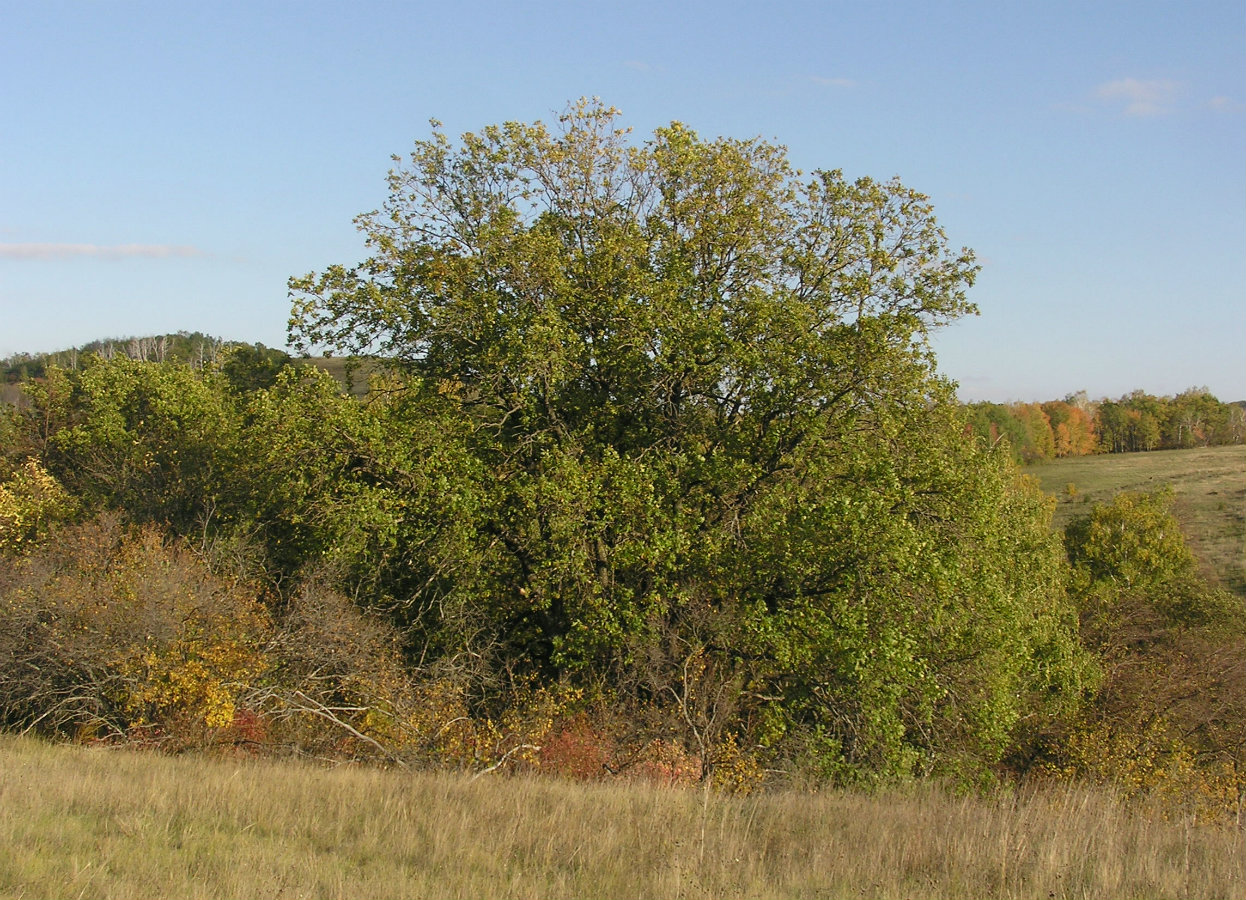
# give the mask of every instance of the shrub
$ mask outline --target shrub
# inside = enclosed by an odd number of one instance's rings
[[[1128,797],[1158,799],[1169,805],[1174,801],[1205,816],[1236,815],[1246,786],[1246,614],[1241,600],[1202,581],[1171,511],[1171,491],[1154,494],[1125,493],[1068,526],[1066,540],[1079,607],[1082,641],[1097,654],[1104,677],[1091,703],[1067,725],[1047,767],[1071,776],[1113,783]]]
[[[241,585],[213,577],[201,560],[151,527],[127,528],[110,514],[51,536],[39,550],[3,565],[0,576],[0,718],[6,726],[78,737],[144,735],[174,747],[205,745],[234,722],[242,698],[269,668],[262,651],[270,630],[266,612]]]
[[[35,458],[28,458],[4,480],[0,482],[0,554],[21,552],[43,538],[54,524],[68,519],[76,509],[76,502],[57,480],[45,470]]]
[[[287,746],[316,756],[395,759],[412,748],[420,734],[412,729],[418,707],[396,632],[382,621],[359,610],[349,599],[311,578],[288,599],[269,653],[275,670],[271,686],[258,697],[273,724],[277,738]]]

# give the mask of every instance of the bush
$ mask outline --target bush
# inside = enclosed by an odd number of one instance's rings
[[[174,747],[205,745],[233,723],[244,696],[269,670],[263,650],[271,628],[265,611],[241,585],[213,577],[201,560],[151,527],[126,528],[114,514],[53,534],[38,551],[5,563],[0,573],[0,718],[6,727],[79,737],[144,735]]]
[[[1241,600],[1204,582],[1197,574],[1193,558],[1170,511],[1171,491],[1154,494],[1125,493],[1068,526],[1065,536],[1079,605],[1082,640],[1098,657],[1104,678],[1091,703],[1067,725],[1049,767],[1068,775],[1116,784],[1127,796],[1176,801],[1207,816],[1236,814],[1246,785],[1246,614]]]
[[[57,480],[45,470],[35,458],[28,458],[0,483],[0,554],[21,552],[44,537],[53,525],[70,517],[76,509],[76,502]]]
[[[412,749],[420,734],[411,725],[418,712],[413,687],[404,663],[397,635],[387,624],[360,611],[351,601],[312,578],[291,596],[280,618],[280,626],[269,652],[274,671],[271,685],[256,697],[273,723],[275,737],[287,747],[316,756],[393,759]]]

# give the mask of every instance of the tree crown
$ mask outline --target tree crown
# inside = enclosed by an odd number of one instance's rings
[[[658,130],[644,144],[635,144],[613,108],[584,99],[565,110],[556,125],[508,123],[465,135],[456,146],[436,127],[390,175],[386,206],[356,219],[373,254],[361,265],[290,280],[294,306],[289,332],[295,345],[382,355],[426,375],[500,425],[519,415],[525,430],[598,428],[613,415],[614,443],[645,443],[706,425],[821,414],[848,398],[860,400],[894,374],[900,360],[928,364],[928,331],[974,309],[964,294],[978,270],[970,250],[951,251],[926,197],[893,181],[848,180],[836,169],[804,177],[791,166],[784,147],[759,139],[706,141],[678,122]]]

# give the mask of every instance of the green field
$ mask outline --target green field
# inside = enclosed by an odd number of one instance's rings
[[[1246,445],[1209,448],[1067,458],[1028,466],[1025,471],[1037,477],[1045,490],[1058,498],[1054,524],[1060,528],[1071,519],[1088,511],[1091,503],[1108,501],[1120,491],[1154,491],[1170,485],[1175,494],[1174,512],[1206,576],[1239,595],[1246,596]]]
[[[772,792],[742,798],[628,782],[591,784],[492,776],[482,778],[344,766],[330,770],[296,762],[214,759],[50,744],[0,735],[0,897],[185,898],[248,897],[410,897],[434,898],[683,897],[890,897],[1239,897],[1246,894],[1246,851],[1240,826],[1199,824],[1188,812],[1168,819],[1131,810],[1104,794],[1066,785],[983,798],[949,795],[927,784],[881,794]]]

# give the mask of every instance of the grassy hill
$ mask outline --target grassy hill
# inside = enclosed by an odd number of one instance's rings
[[[1246,445],[1199,449],[1073,457],[1032,465],[1025,470],[1038,478],[1044,489],[1058,498],[1054,524],[1060,527],[1079,514],[1085,513],[1093,502],[1107,501],[1120,491],[1153,491],[1171,485],[1176,497],[1174,511],[1190,545],[1204,569],[1204,574],[1241,596],[1246,596]]]
[[[337,381],[344,391],[354,396],[363,396],[367,394],[370,377],[382,371],[382,364],[373,359],[336,357],[313,357],[293,357],[291,363],[297,366],[307,366],[325,371]]]

